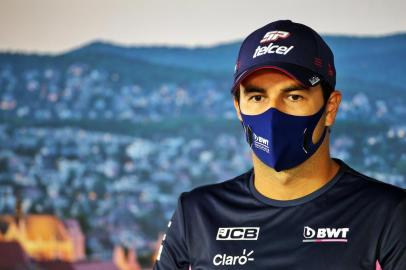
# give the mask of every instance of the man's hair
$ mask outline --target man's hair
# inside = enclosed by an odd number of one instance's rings
[[[330,96],[330,95],[334,90],[326,81],[322,80],[320,84],[321,86],[323,96],[324,104],[325,104]],[[236,88],[233,92],[234,99],[239,103],[240,99],[240,93],[239,88]]]

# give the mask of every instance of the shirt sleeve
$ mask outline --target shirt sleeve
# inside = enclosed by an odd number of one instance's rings
[[[177,206],[168,224],[168,226],[162,240],[155,262],[153,266],[153,270],[188,270],[190,264],[189,255],[186,237],[187,233],[186,230],[184,214],[183,207],[183,202],[184,196],[186,192],[180,194],[178,199]]]
[[[406,197],[404,197],[394,210],[390,218],[388,219],[382,234],[380,243],[378,247],[378,259],[381,266],[383,270],[406,270]]]

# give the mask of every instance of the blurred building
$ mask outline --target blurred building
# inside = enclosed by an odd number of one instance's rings
[[[113,262],[95,261],[87,261],[85,253],[85,237],[78,222],[75,219],[61,220],[55,216],[46,214],[32,214],[24,215],[21,210],[21,202],[17,201],[16,214],[0,215],[0,269],[31,269],[32,265],[38,265],[41,269],[58,270],[133,270],[142,270],[137,260],[136,251],[119,246],[115,247],[113,257]]]
[[[59,260],[72,262],[84,259],[83,246],[83,233],[69,230],[64,223],[54,216],[50,215],[29,215],[22,217],[17,217],[9,215],[0,216],[0,223],[3,231],[0,234],[0,240],[5,241],[17,241],[23,248],[30,257],[36,260]]]
[[[114,249],[113,256],[113,260],[115,264],[121,270],[141,270],[141,268],[137,260],[137,254],[135,250],[134,249],[130,249],[120,246],[116,246]]]

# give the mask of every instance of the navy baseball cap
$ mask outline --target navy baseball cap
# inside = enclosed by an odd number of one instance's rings
[[[334,62],[334,56],[331,50],[327,44],[315,30],[303,24],[293,22],[290,20],[279,20],[270,23],[256,30],[246,37],[242,43],[239,52],[235,67],[234,76],[234,81],[231,92],[238,88],[239,84],[244,78],[258,69],[269,68],[276,69],[283,72],[297,81],[303,86],[310,87],[315,86],[323,80],[329,84],[334,90],[336,82],[336,74]]]

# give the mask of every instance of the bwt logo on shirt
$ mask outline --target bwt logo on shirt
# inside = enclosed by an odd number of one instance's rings
[[[259,233],[259,227],[219,227],[217,233],[216,240],[257,240]]]
[[[308,226],[304,226],[303,236],[307,239],[303,239],[303,242],[347,242],[347,233],[349,232],[349,228],[319,228],[316,230]]]

